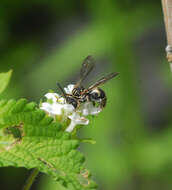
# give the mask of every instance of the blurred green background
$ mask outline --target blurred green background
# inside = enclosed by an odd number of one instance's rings
[[[108,99],[108,104],[99,116],[91,120],[91,124],[81,129],[80,136],[84,138],[93,138],[98,142],[94,145],[83,144],[80,148],[86,157],[86,166],[92,171],[93,177],[98,184],[100,190],[172,190],[172,116],[172,95],[171,78],[168,64],[165,58],[166,39],[161,5],[161,1],[111,0],[69,0],[49,1],[39,0],[35,1],[1,0],[0,5],[0,73],[13,69],[13,75],[10,85],[0,98],[26,98],[30,101],[39,101],[50,88],[57,91],[56,82],[60,82],[63,86],[77,81],[81,64],[84,58],[89,55],[93,55],[97,61],[96,67],[86,82],[87,86],[105,74],[113,71],[120,72],[120,76],[108,82],[103,88],[106,92]],[[0,190],[20,190],[30,172],[23,168],[0,168]],[[65,190],[57,184],[50,178],[41,173],[33,185],[32,190]]]

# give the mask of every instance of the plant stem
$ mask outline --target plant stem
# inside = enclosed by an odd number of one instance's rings
[[[33,169],[33,170],[26,182],[26,183],[23,188],[23,190],[29,190],[33,183],[39,172],[39,170],[37,169]]]
[[[167,57],[169,64],[170,62],[170,68],[172,73],[172,0],[162,0],[162,5],[164,17],[165,26],[166,30],[167,40],[167,44],[168,44],[166,48]]]

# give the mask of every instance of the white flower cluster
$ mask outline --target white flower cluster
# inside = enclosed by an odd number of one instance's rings
[[[69,121],[70,121],[70,123],[66,129],[67,132],[72,132],[76,125],[88,125],[89,121],[85,116],[92,115],[96,115],[103,110],[99,107],[95,107],[92,102],[87,102],[80,104],[80,106],[76,109],[70,104],[67,103],[64,97],[56,93],[48,93],[44,95],[47,99],[47,102],[43,102],[41,105],[40,109],[44,110],[49,115],[60,120],[61,122],[66,123]],[[64,89],[67,94],[72,94],[72,89],[73,91],[74,86],[72,83],[65,88]]]

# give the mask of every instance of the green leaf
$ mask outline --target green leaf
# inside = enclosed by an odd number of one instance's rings
[[[81,140],[71,138],[71,134],[63,131],[61,125],[45,114],[42,110],[38,109],[34,103],[29,103],[24,99],[22,99],[18,101],[13,100],[7,101],[1,100],[0,103],[0,167],[10,166],[19,167],[24,167],[29,169],[36,168],[43,172],[48,174],[65,187],[72,190],[91,190],[96,189],[96,185],[90,178],[90,173],[84,166],[84,162],[85,158],[77,149]]]
[[[4,91],[8,84],[12,74],[12,70],[7,71],[9,72],[4,73],[0,73],[0,94]]]

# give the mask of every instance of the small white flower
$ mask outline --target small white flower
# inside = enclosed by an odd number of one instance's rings
[[[63,97],[56,93],[48,93],[44,95],[46,96],[45,97],[49,100],[52,100],[53,103],[58,103],[56,102],[64,104],[65,103],[65,99]]]
[[[64,89],[67,94],[72,94],[72,90],[73,90],[75,85],[71,84],[69,85],[65,88]]]
[[[68,132],[72,132],[76,125],[88,125],[89,121],[89,120],[84,117],[82,117],[76,112],[72,113],[74,114],[68,116],[71,120],[70,124],[67,128],[66,131]]]
[[[103,110],[99,107],[95,107],[92,102],[89,102],[81,103],[79,108],[75,109],[72,105],[67,103],[64,97],[63,97],[56,93],[48,93],[44,95],[47,99],[47,102],[43,102],[41,105],[40,109],[44,110],[47,113],[51,116],[55,118],[55,119],[60,118],[60,121],[64,123],[70,120],[70,124],[69,125],[66,129],[67,132],[72,132],[76,125],[88,125],[89,122],[90,121],[86,118],[82,116],[92,115],[96,115]],[[67,94],[72,94],[72,89],[73,91],[74,86],[72,83],[65,88],[64,89]],[[50,99],[51,101],[51,102],[49,101]],[[60,117],[55,117],[58,116]]]
[[[83,105],[82,104],[80,109],[82,113],[84,116],[91,115],[96,115],[103,110],[102,109],[102,108],[99,107],[101,106],[97,107],[93,106],[93,103],[91,102],[85,102]]]
[[[52,116],[61,115],[63,114],[66,118],[69,114],[73,113],[74,109],[74,107],[70,104],[65,103],[65,99],[64,98],[59,96],[58,94],[54,93],[49,93],[45,95],[49,101],[50,98],[53,102],[54,103],[44,102],[43,102],[40,108],[41,109],[45,111],[50,115]]]
[[[57,102],[57,99],[60,98],[59,94],[55,93],[47,93],[46,95],[45,93],[45,97],[48,99],[51,99],[54,103]]]
[[[52,104],[45,102],[43,103],[42,104],[40,108],[41,109],[45,111],[50,115],[53,116],[57,114],[58,115],[60,115],[61,114],[60,105],[59,105],[58,109],[54,109],[54,106]]]

